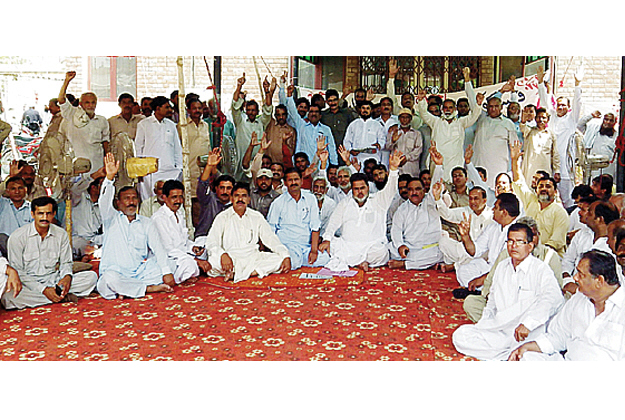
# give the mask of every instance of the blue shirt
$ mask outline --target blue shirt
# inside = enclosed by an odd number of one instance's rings
[[[4,197],[0,197],[0,232],[10,236],[16,229],[29,223],[33,220],[31,215],[30,202],[25,200],[18,210],[9,198]]]
[[[307,154],[310,163],[312,163],[317,151],[317,139],[321,136],[325,136],[325,140],[329,153],[329,161],[333,164],[338,164],[338,160],[335,141],[330,128],[320,122],[315,126],[310,122],[305,120],[297,113],[297,109],[294,101],[292,97],[287,97],[286,103],[288,114],[294,122],[293,126],[297,132],[297,136],[296,153],[303,152]]]
[[[301,190],[301,196],[298,202],[287,192],[283,193],[272,202],[267,217],[267,221],[275,232],[282,243],[288,247],[289,243],[300,244],[309,244],[311,239],[311,233],[314,231],[319,231],[321,224],[318,205],[315,196],[311,193],[305,190]]]

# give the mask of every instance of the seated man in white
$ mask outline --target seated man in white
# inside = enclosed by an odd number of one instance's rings
[[[545,325],[561,306],[564,301],[559,285],[550,266],[530,254],[534,247],[532,230],[526,224],[516,223],[508,228],[507,245],[510,257],[500,263],[496,269],[487,303],[481,318],[475,325],[462,325],[453,333],[452,340],[457,350],[466,355],[484,360],[505,360],[519,342],[533,339],[545,331]]]
[[[9,293],[5,293],[2,297],[2,303],[6,309],[21,309],[27,307],[33,307],[66,301],[76,301],[78,297],[88,296],[94,288],[97,280],[97,274],[93,271],[86,271],[73,274],[72,252],[68,235],[66,231],[52,223],[57,211],[57,204],[54,199],[45,196],[34,199],[31,204],[31,214],[33,218],[33,222],[23,226],[13,232],[9,238],[8,245],[8,259],[10,264],[18,273],[23,287],[19,295],[13,296]]]
[[[395,149],[390,158],[389,167],[390,171],[386,186],[376,194],[369,197],[369,189],[366,175],[362,173],[353,174],[350,179],[352,194],[352,198],[346,198],[338,204],[328,223],[326,230],[326,238],[319,247],[319,252],[329,251],[331,259],[325,267],[334,271],[345,271],[350,266],[356,266],[366,271],[371,267],[385,266],[389,259],[388,240],[386,236],[386,218],[387,212],[397,191],[398,170],[403,154]],[[341,229],[340,238],[334,235]]]
[[[209,255],[209,262],[213,268],[206,273],[210,276],[224,276],[226,281],[240,282],[246,280],[251,276],[257,276],[261,278],[269,274],[280,272],[285,274],[291,270],[291,262],[289,251],[281,242],[261,213],[248,207],[250,200],[250,189],[248,183],[236,183],[232,192],[232,205],[221,212],[216,216],[206,239],[205,247]],[[272,252],[260,252],[259,240],[268,248]]]
[[[138,192],[132,187],[122,187],[118,193],[116,202],[117,210],[113,205],[115,193],[114,179],[119,169],[119,164],[110,152],[104,158],[106,177],[102,183],[100,196],[98,202],[102,219],[104,235],[101,262],[99,267],[100,275],[97,284],[97,290],[106,299],[113,299],[117,296],[140,298],[151,292],[172,292],[175,280],[168,262],[167,254],[161,243],[161,239],[151,219],[137,214]]]
[[[389,268],[396,269],[400,268],[421,270],[426,269],[442,261],[443,256],[439,248],[439,241],[441,237],[441,224],[432,193],[432,188],[427,195],[420,179],[414,178],[408,182],[408,200],[399,207],[393,217],[391,228],[391,235],[392,243],[390,248],[391,258],[388,264]]]
[[[151,217],[153,223],[160,236],[161,242],[167,254],[170,267],[173,272],[175,283],[179,284],[191,278],[198,277],[201,268],[204,272],[210,271],[210,265],[207,261],[196,258],[203,253],[203,248],[195,246],[194,242],[189,239],[184,206],[184,185],[179,180],[167,180],[163,185],[162,193],[165,204]]]
[[[625,292],[618,280],[616,263],[613,257],[607,253],[597,250],[585,252],[577,266],[577,272],[574,277],[579,290],[571,297],[550,322],[545,333],[515,349],[507,360],[596,361],[625,360]],[[563,358],[560,352],[566,351]]]

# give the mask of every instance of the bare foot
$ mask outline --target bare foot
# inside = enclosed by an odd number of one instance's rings
[[[146,293],[165,292],[173,292],[173,288],[170,286],[166,284],[158,284],[160,285],[155,285],[147,286],[146,291]]]
[[[388,267],[392,269],[404,269],[405,267],[405,261],[391,260],[388,263]]]
[[[368,262],[365,261],[357,266],[357,268],[361,269],[365,272],[368,272],[369,270],[369,266]]]
[[[199,277],[195,276],[197,277],[192,277],[186,280],[186,283],[194,283],[198,281]]]
[[[234,276],[234,272],[227,272],[224,276],[224,280],[225,282],[229,282],[233,281]]]
[[[455,271],[455,267],[454,264],[447,264],[441,263],[440,266],[440,270],[444,273],[448,273],[453,272]]]

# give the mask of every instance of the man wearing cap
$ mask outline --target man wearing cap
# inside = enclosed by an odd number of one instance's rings
[[[271,203],[281,194],[272,188],[272,182],[273,174],[271,170],[266,168],[262,168],[257,172],[255,181],[256,189],[251,192],[251,199],[250,208],[259,211],[266,219]]]
[[[398,117],[399,121],[399,125],[395,125],[389,128],[384,149],[391,152],[396,149],[400,150],[405,155],[399,170],[399,174],[408,174],[414,177],[418,176],[420,169],[420,159],[423,143],[421,133],[416,130],[410,125],[413,118],[412,111],[407,108],[402,108],[399,112]]]
[[[476,122],[480,115],[480,109],[474,98],[471,108],[468,115],[463,117],[458,117],[456,107],[456,103],[451,99],[447,99],[443,102],[442,109],[443,113],[440,117],[436,117],[427,111],[426,92],[421,90],[418,95],[418,100],[417,104],[418,110],[425,123],[432,128],[431,143],[437,145],[438,151],[444,156],[443,171],[443,180],[450,183],[452,169],[458,167],[462,167],[464,163],[463,149],[464,141],[465,129],[471,126]],[[465,90],[468,96],[472,95],[467,88],[471,85],[470,76],[470,70],[464,67],[463,71],[465,79]]]

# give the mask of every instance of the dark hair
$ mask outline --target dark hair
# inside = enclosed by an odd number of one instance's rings
[[[481,174],[483,174],[484,178],[487,179],[487,170],[485,168],[481,167],[476,167],[477,172]]]
[[[537,108],[534,104],[528,104],[524,106],[524,110],[526,108],[533,108],[535,113]]]
[[[625,227],[620,226],[613,230],[613,236],[616,238],[615,243],[615,248],[618,249],[618,247],[621,242],[621,241],[625,240]]]
[[[463,98],[459,98],[457,101],[456,105],[459,105],[461,103],[465,103],[469,104],[468,98],[464,97]]]
[[[540,178],[537,182],[537,187],[540,182],[547,181],[551,182],[555,190],[556,186],[557,188],[557,183],[554,178],[550,176]]]
[[[375,167],[378,163],[377,159],[373,158],[368,158],[363,162],[363,166],[367,166],[369,164],[373,163]]]
[[[538,170],[534,173],[537,174],[538,174],[542,177],[540,178],[549,178],[550,176],[551,175],[547,172],[543,170]]]
[[[299,97],[301,98],[297,98],[295,101],[296,106],[298,106],[303,103],[304,103],[308,106],[306,107],[310,107],[310,102],[307,98],[303,97]]]
[[[272,162],[271,166],[275,165],[279,165],[282,169],[283,173],[284,171],[284,164],[281,162]]]
[[[307,154],[304,152],[298,152],[293,155],[293,159],[294,163],[298,158],[304,158],[309,164],[310,162],[310,161]],[[285,174],[286,176],[286,173]]]
[[[410,182],[410,181],[413,177],[409,174],[400,174],[398,178],[398,183],[402,181]]]
[[[127,191],[132,190],[138,195],[138,193],[135,187],[131,186],[123,186],[117,193],[117,198],[118,200],[121,195],[121,194]]]
[[[387,172],[387,169],[385,165],[380,163],[377,163],[373,168],[373,170],[382,170],[386,172]]]
[[[514,223],[509,227],[508,232],[508,236],[510,232],[517,232],[524,231],[526,235],[526,239],[528,242],[532,242],[534,238],[534,234],[531,228],[531,227],[524,223]]]
[[[142,103],[147,100],[152,101],[152,98],[147,96],[142,98],[141,99],[141,103]]]
[[[327,171],[329,171],[331,169],[338,169],[339,167],[339,165],[330,163],[327,167]]]
[[[57,202],[52,198],[47,196],[40,196],[42,197],[35,198],[31,203],[31,210],[33,213],[36,212],[36,208],[39,207],[44,207],[51,204],[52,205],[53,211],[55,214],[57,212],[58,208]]]
[[[592,276],[602,276],[608,285],[613,285],[619,284],[619,282],[616,270],[616,262],[613,256],[604,251],[596,250],[591,250],[582,254],[580,261],[587,259],[589,263],[589,271]]]
[[[184,193],[184,184],[180,181],[172,179],[165,181],[163,185],[162,190],[163,195],[168,196],[169,196],[169,193],[173,190],[182,190]]]
[[[425,187],[422,180],[420,178],[412,177],[411,177],[407,184],[407,186],[411,183],[416,181],[420,183],[421,185],[421,187]]]
[[[315,108],[317,108],[320,113],[321,109],[321,106],[318,104],[313,102],[309,107],[309,111],[310,113],[310,109],[314,107]]]
[[[354,94],[354,98],[356,95],[356,93],[361,92],[365,94],[366,96],[366,92],[367,93],[365,89],[361,87],[358,87],[360,88],[355,89]]]
[[[584,197],[592,196],[594,195],[593,191],[591,187],[585,184],[581,184],[574,187],[571,194],[571,198],[573,199]]]
[[[449,98],[443,101],[443,104],[447,103],[451,103],[454,107],[454,108],[456,107],[456,103],[453,99]]]
[[[320,100],[325,101],[325,100],[321,94],[317,93],[313,95],[312,94],[311,101],[311,105],[315,103]]]
[[[291,173],[297,173],[300,178],[302,178],[302,173],[295,167],[290,167],[284,170],[284,177],[286,180],[287,175]]]
[[[9,183],[20,182],[25,186],[26,186],[24,179],[20,176],[18,175],[17,175],[9,177],[6,181],[5,184],[8,188]]]
[[[269,159],[271,163],[272,162],[273,164],[273,161],[271,157],[272,156],[270,156],[267,154],[263,154],[262,157],[263,161],[265,159]]]
[[[213,184],[213,188],[217,188],[220,184],[222,182],[229,182],[233,185],[233,187],[236,182],[234,178],[230,175],[226,174],[222,174],[214,180]]]
[[[240,189],[244,189],[247,193],[249,195],[251,194],[250,185],[248,182],[237,182],[234,186],[232,190],[233,195],[235,191]]]
[[[612,191],[613,183],[613,179],[611,175],[607,174],[603,174],[596,177],[592,180],[593,183],[598,182],[596,183],[600,183],[600,189],[606,191],[606,196],[610,196]]]
[[[373,103],[371,101],[367,100],[362,100],[364,101],[357,101],[356,105],[358,109],[364,105],[369,105],[372,109],[373,107]]]
[[[337,90],[333,89],[328,89],[325,93],[326,100],[330,97],[335,96],[338,98],[340,98],[340,96]]]
[[[616,206],[609,202],[603,201],[599,201],[595,206],[594,210],[594,214],[595,218],[602,217],[604,222],[606,225],[620,218],[620,214]]]
[[[542,107],[540,108],[536,108],[535,112],[536,114],[537,115],[541,113],[546,113],[549,118],[550,114],[547,109],[546,109]]]
[[[419,179],[421,179],[423,175],[427,174],[430,175],[431,175],[430,170],[428,169],[424,169],[420,171],[419,175]]]
[[[512,193],[501,193],[496,197],[499,202],[499,209],[507,212],[509,216],[516,218],[520,214],[519,207],[519,202],[516,196]]]
[[[350,184],[352,185],[357,181],[364,181],[368,186],[368,179],[366,175],[366,174],[358,172],[359,173],[355,173],[350,176]]]
[[[201,104],[202,105],[203,105],[199,98],[200,97],[187,97],[186,101],[186,105],[187,109],[190,109],[191,105],[196,102]]]
[[[157,96],[153,98],[151,103],[150,106],[153,111],[156,111],[157,108],[166,104],[170,102],[171,101],[167,98],[163,96]]]
[[[177,90],[173,90],[175,91],[172,91],[170,95],[170,98],[173,102],[174,97],[176,97],[179,93],[179,91]]]
[[[387,96],[387,97],[382,98],[379,102],[380,104],[380,106],[383,101],[390,101],[391,106],[393,106],[394,102],[393,103],[393,99],[391,99],[391,98]]]
[[[134,103],[135,101],[134,96],[128,93],[122,93],[118,98],[118,104],[120,104],[123,99],[132,99],[130,100]]]
[[[280,104],[275,107],[274,113],[275,115],[275,111],[279,110],[278,109],[282,110],[286,113],[288,114],[288,110],[286,106],[284,104]]]
[[[258,104],[254,99],[251,99],[247,101],[246,100],[244,108],[246,108],[251,105],[255,106],[257,110],[260,110],[260,108]]]
[[[457,167],[456,167],[451,170],[451,172],[452,176],[454,172],[458,170],[462,171],[466,178],[467,174],[467,170],[463,167],[459,166]]]
[[[487,197],[487,193],[486,193],[485,189],[479,186],[475,186],[468,191],[471,192],[475,190],[481,191],[482,198],[486,198]]]
[[[599,200],[596,196],[592,195],[584,197],[582,197],[579,201],[580,205],[582,203],[587,204],[591,204]]]
[[[433,103],[439,106],[440,108],[441,104],[442,106],[443,100],[440,96],[436,95],[431,95],[427,97],[427,101],[428,105],[432,104]]]

